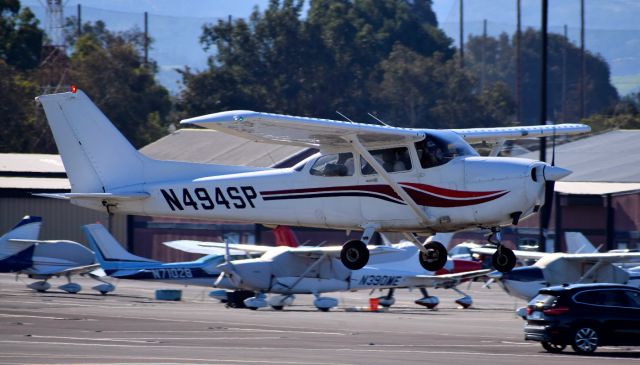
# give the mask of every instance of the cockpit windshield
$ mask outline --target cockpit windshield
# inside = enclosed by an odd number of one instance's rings
[[[477,152],[456,133],[447,131],[434,131],[427,134],[425,139],[415,144],[417,152],[422,168],[429,168],[445,164],[457,157],[464,156],[478,156]]]

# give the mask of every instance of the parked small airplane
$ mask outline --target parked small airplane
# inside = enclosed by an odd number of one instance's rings
[[[353,271],[343,266],[339,259],[341,247],[337,246],[292,248],[200,242],[176,241],[164,245],[189,252],[205,254],[221,248],[226,248],[262,255],[257,259],[228,260],[218,267],[224,272],[215,283],[216,287],[234,290],[240,289],[258,292],[257,296],[247,299],[243,302],[248,308],[255,309],[270,306],[277,310],[292,304],[296,294],[311,294],[315,296],[314,304],[318,309],[326,311],[338,305],[337,299],[321,295],[328,292],[381,289],[442,287],[452,288],[465,296],[455,302],[466,308],[472,304],[472,298],[454,288],[462,281],[487,274],[490,270],[482,270],[477,262],[461,260],[448,260],[440,275],[425,271],[416,258],[420,251],[410,241],[390,246],[371,246],[372,259],[366,267]],[[424,297],[415,302],[432,308],[439,303],[438,299],[423,291]],[[392,290],[388,295],[378,298],[382,306],[391,306],[395,301]],[[273,294],[267,301],[265,293]],[[222,293],[213,292],[214,296],[219,297]]]
[[[591,243],[580,232],[566,232],[566,240],[569,250],[577,253],[551,253],[524,251],[513,251],[517,258],[525,260],[538,260],[530,266],[517,267],[508,273],[493,272],[487,275],[496,282],[509,294],[522,299],[529,300],[535,296],[541,288],[556,285],[584,283],[620,283],[640,287],[640,271],[624,269],[615,264],[634,262],[640,262],[640,253],[599,253]],[[484,254],[490,254],[493,250],[489,248],[476,248],[472,251]]]
[[[208,255],[197,260],[186,262],[165,263],[132,254],[124,249],[110,233],[100,224],[90,224],[82,227],[83,230],[99,264],[107,276],[119,279],[141,280],[148,281],[156,281],[182,285],[194,285],[211,287],[221,274],[221,270],[216,267],[225,262],[225,248],[209,250]],[[292,247],[297,246],[297,240],[288,227],[277,227],[274,231],[277,245]],[[231,250],[230,254],[232,259],[239,259],[248,257],[246,252],[242,250]],[[196,243],[199,241],[175,241],[179,242],[192,242]]]
[[[363,231],[361,239],[348,241],[341,250],[340,259],[347,268],[355,270],[365,267],[369,258],[368,243],[374,231],[403,232],[420,251],[419,262],[429,272],[443,268],[447,260],[446,247],[434,240],[424,244],[415,234],[427,235],[479,227],[492,230],[490,241],[499,245],[492,260],[495,269],[508,272],[516,264],[512,251],[500,244],[500,226],[514,224],[539,210],[545,200],[545,186],[569,174],[568,170],[542,162],[517,158],[495,157],[504,140],[585,133],[591,129],[583,124],[570,124],[441,130],[404,128],[246,111],[227,111],[184,120],[180,123],[188,126],[197,125],[256,141],[319,148],[321,152],[291,168],[281,169],[230,166],[154,160],[139,153],[120,133],[82,91],[73,88],[72,92],[39,96],[37,100],[42,104],[72,186],[71,193],[39,195],[70,200],[75,204],[112,213],[135,214],[253,222],[271,225],[303,226]],[[481,157],[467,142],[479,142],[495,146],[490,157]]]
[[[42,279],[26,286],[29,288],[41,292],[48,290],[52,285],[47,281],[52,277],[64,276],[69,281],[58,288],[69,293],[78,293],[82,288],[79,284],[71,282],[71,276],[77,274],[87,274],[99,268],[94,261],[93,252],[77,242],[62,240],[51,240],[43,241],[38,239],[42,221],[42,217],[32,216],[25,216],[13,229],[0,238],[0,272],[8,273],[25,274],[31,278]],[[92,289],[100,291],[109,289],[108,284],[104,283]]]

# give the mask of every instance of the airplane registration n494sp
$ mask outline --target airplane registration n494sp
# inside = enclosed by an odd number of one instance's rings
[[[512,224],[540,209],[545,199],[545,182],[554,181],[568,175],[570,171],[538,161],[516,158],[496,157],[498,148],[488,157],[480,157],[468,142],[484,142],[498,146],[508,139],[587,133],[590,127],[580,124],[442,130],[413,129],[237,110],[217,113],[183,120],[182,125],[196,125],[255,141],[316,148],[321,151],[291,168],[276,169],[156,160],[139,153],[81,90],[73,92],[45,95],[36,98],[43,106],[72,186],[71,193],[43,194],[49,197],[67,199],[80,206],[116,213],[239,221],[276,225],[304,226],[363,231],[361,239],[345,242],[340,255],[342,263],[351,270],[361,269],[368,262],[369,252],[366,245],[375,231],[393,231],[405,233],[421,251],[419,261],[426,270],[436,271],[443,267],[447,259],[447,252],[443,245],[435,241],[424,244],[416,236],[479,227],[493,230],[492,241],[498,245],[493,262],[497,270],[508,271],[516,264],[514,254],[500,243],[500,226]]]

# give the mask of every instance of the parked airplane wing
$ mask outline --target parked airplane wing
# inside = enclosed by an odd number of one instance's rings
[[[492,271],[489,269],[478,270],[452,274],[434,275],[417,275],[411,278],[408,278],[409,285],[413,287],[432,287],[451,288],[463,281],[483,276]]]
[[[556,135],[569,135],[587,133],[592,130],[589,126],[582,124],[559,124],[555,125],[545,125],[523,126],[512,127],[490,128],[451,129],[469,142],[488,142],[498,140],[503,140],[540,137]]]
[[[518,259],[525,260],[537,260],[550,254],[551,253],[533,251],[513,250],[513,254],[514,253]],[[477,248],[472,248],[471,251],[475,253],[486,255],[493,255],[497,248],[487,247],[479,247]]]
[[[348,122],[316,118],[312,118],[239,110],[211,114],[182,120],[181,124],[197,125],[254,141],[309,147],[350,147],[349,143],[343,138],[348,135],[357,135],[363,145],[391,143],[401,143],[407,141],[418,141],[424,139],[424,133],[419,130]]]
[[[299,256],[312,257],[316,258],[320,257],[325,254],[332,256],[339,256],[343,246],[312,247],[306,246],[296,247],[288,251]],[[403,249],[390,246],[375,246],[371,245],[367,246],[371,255],[385,254],[403,251]]]
[[[174,241],[163,242],[163,245],[186,252],[209,255],[224,255],[226,244],[223,242],[205,242],[189,240],[178,240]],[[274,246],[267,246],[244,244],[229,243],[228,245],[230,250],[229,255],[243,255],[247,253],[253,253],[262,254],[274,248]]]
[[[565,254],[561,255],[563,259],[571,261],[584,262],[590,262],[597,263],[595,262],[608,263],[615,263],[632,262],[636,261],[640,262],[640,253],[634,253],[596,253],[574,254]]]

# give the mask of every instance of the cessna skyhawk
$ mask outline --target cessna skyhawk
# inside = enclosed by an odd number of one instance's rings
[[[320,152],[291,168],[277,169],[154,160],[139,153],[120,133],[83,92],[74,88],[72,92],[44,95],[37,98],[43,106],[72,186],[71,193],[48,194],[44,196],[66,199],[77,205],[116,213],[253,222],[269,225],[292,225],[363,231],[361,239],[347,242],[340,252],[341,261],[348,269],[355,270],[365,267],[369,257],[367,245],[374,231],[403,232],[421,251],[419,261],[427,271],[438,271],[446,263],[447,253],[443,245],[434,241],[424,244],[415,236],[480,227],[491,229],[493,242],[499,245],[493,261],[496,270],[509,271],[515,264],[515,255],[500,243],[500,226],[513,224],[537,211],[544,203],[545,181],[554,181],[568,175],[570,171],[538,161],[515,158],[495,157],[498,149],[494,149],[491,157],[481,157],[467,142],[484,142],[499,145],[506,139],[575,134],[589,132],[589,126],[579,124],[443,130],[413,129],[237,110],[218,113],[182,120],[181,125],[196,125],[256,141],[318,148]]]

